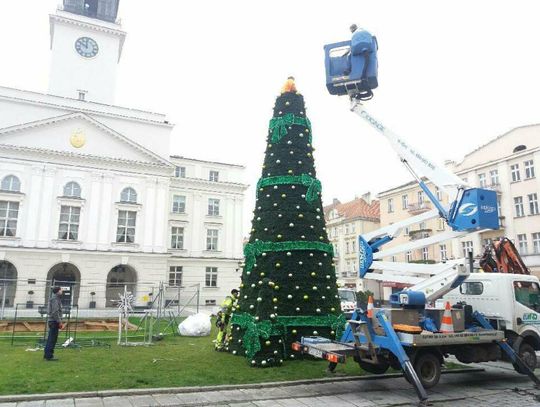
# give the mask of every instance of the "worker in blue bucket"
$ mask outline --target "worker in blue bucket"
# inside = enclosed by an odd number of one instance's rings
[[[221,306],[221,310],[217,313],[216,326],[218,329],[218,333],[217,337],[215,341],[215,349],[218,351],[225,350],[225,347],[227,336],[228,325],[232,314],[236,307],[239,295],[239,290],[235,289],[231,289],[231,294],[225,298]]]

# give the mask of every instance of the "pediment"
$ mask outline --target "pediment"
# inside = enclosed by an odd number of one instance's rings
[[[83,113],[74,113],[6,128],[0,130],[0,144],[33,149],[44,151],[64,152],[71,155],[78,154],[82,157],[87,156],[108,158],[170,166],[169,162],[153,152],[131,140],[126,136],[117,132],[91,117]]]

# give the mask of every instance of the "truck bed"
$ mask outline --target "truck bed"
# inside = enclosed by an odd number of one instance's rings
[[[403,346],[413,346],[417,347],[428,346],[445,346],[488,343],[504,340],[504,334],[502,331],[490,330],[479,330],[481,331],[474,332],[444,333],[414,334],[398,332],[397,334]]]

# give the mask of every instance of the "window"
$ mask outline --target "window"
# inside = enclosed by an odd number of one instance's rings
[[[352,223],[351,226],[351,233],[355,233],[355,223]]]
[[[418,191],[417,198],[418,196],[418,203],[420,207],[423,204],[424,200],[424,195],[423,191]]]
[[[345,234],[349,234],[349,224],[345,224]]]
[[[128,188],[123,189],[121,193],[120,200],[121,202],[126,203],[137,203],[137,195],[136,191],[132,188],[130,187],[126,187]]]
[[[528,197],[529,205],[530,215],[535,215],[539,214],[539,210],[537,193],[532,193],[534,194],[529,194]]]
[[[184,228],[182,227],[172,227],[171,230],[171,248],[174,249],[182,249],[185,247],[183,246],[184,240]]]
[[[210,198],[208,201],[208,215],[213,216],[219,216],[219,209],[220,201],[221,200],[217,199]]]
[[[220,181],[219,180],[219,172],[217,171],[210,171],[209,174],[209,181],[216,182]]]
[[[178,287],[182,286],[182,277],[183,267],[181,266],[170,266],[169,277],[169,286]]]
[[[350,247],[349,242],[346,242],[346,254],[349,254],[350,252]]]
[[[186,198],[187,197],[178,195],[174,195],[173,197],[172,210],[173,213],[185,213]]]
[[[514,290],[516,301],[525,306],[535,311],[540,311],[540,289],[538,283],[529,281],[514,281]],[[528,321],[523,321],[526,323]]]
[[[445,230],[445,220],[443,219],[438,219],[438,231],[442,231]]]
[[[466,177],[462,177],[462,179],[465,185],[466,184],[468,183],[468,178]]]
[[[412,260],[412,253],[411,251],[407,251],[406,254],[406,260],[407,262],[411,262]]]
[[[523,217],[524,215],[523,198],[521,197],[514,197],[515,217]]]
[[[393,199],[391,198],[387,200],[388,208],[388,213],[390,213],[394,212],[393,201]]]
[[[436,187],[435,192],[436,192],[436,196],[439,201],[442,201],[443,197],[442,196],[442,192],[439,187]]]
[[[539,254],[540,252],[540,233],[537,232],[532,234],[533,250],[533,251],[535,254]]]
[[[180,178],[185,178],[186,176],[186,168],[181,166],[176,166],[175,169],[175,177]]]
[[[404,235],[406,236],[410,234],[410,227],[405,227],[404,230]]]
[[[460,285],[460,293],[466,295],[481,295],[483,292],[483,283],[481,282],[465,282]]]
[[[464,257],[468,257],[469,253],[473,251],[473,242],[471,241],[463,241],[462,243],[461,241],[463,254]]]
[[[526,234],[518,234],[517,236],[518,246],[518,250],[519,254],[524,255],[526,255],[528,252],[527,242],[527,238]]]
[[[356,251],[356,242],[357,241],[353,240],[351,242],[351,249],[352,253],[355,253]]]
[[[15,237],[16,235],[17,224],[18,218],[19,204],[18,202],[4,201],[0,201],[0,237]]]
[[[482,174],[478,174],[479,185],[481,188],[485,188],[487,185],[486,178],[486,174],[484,173],[480,173]]]
[[[118,217],[117,236],[116,241],[120,243],[134,243],[136,220],[136,211],[128,211],[122,210],[118,212]]]
[[[520,177],[519,164],[510,165],[512,182],[515,182],[520,181]]]
[[[63,192],[63,196],[68,197],[76,198],[80,198],[81,196],[81,189],[80,185],[76,182],[68,182],[64,187]]]
[[[85,102],[86,98],[87,91],[83,90],[78,90],[78,99]]]
[[[426,223],[424,222],[420,222],[419,225],[419,229],[421,230],[425,230],[426,228]]]
[[[206,250],[211,251],[217,251],[218,249],[218,235],[219,231],[216,229],[208,229],[207,232],[207,239]]]
[[[1,184],[0,189],[3,191],[16,192],[20,192],[20,181],[17,177],[13,175],[10,175],[3,178]]]
[[[422,247],[422,258],[424,261],[428,260],[429,254],[428,247],[424,247],[423,249]]]
[[[498,170],[492,170],[491,169],[490,174],[491,185],[498,185],[499,183]]]
[[[78,240],[78,233],[80,217],[80,208],[71,206],[62,206],[61,205],[58,237],[59,240],[71,240],[75,241]]]
[[[500,217],[502,212],[501,207],[501,197],[499,196],[497,196],[497,210]]]
[[[440,246],[439,244],[440,261],[443,261],[447,260],[447,249],[446,244],[441,244]]]
[[[527,179],[534,178],[535,176],[534,168],[534,164],[533,160],[529,160],[524,162],[525,172],[525,179]]]
[[[397,260],[396,256],[394,254],[391,258],[392,263],[393,262],[396,262]]]
[[[408,195],[402,195],[402,209],[408,209]]]
[[[206,267],[205,279],[205,283],[206,287],[217,287],[217,277],[218,271],[217,267]]]

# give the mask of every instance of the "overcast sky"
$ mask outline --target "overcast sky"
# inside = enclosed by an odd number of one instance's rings
[[[291,74],[296,77],[298,90],[304,94],[313,128],[316,165],[326,204],[335,196],[343,202],[368,191],[375,193],[411,180],[386,142],[348,109],[348,99],[328,95],[325,86],[323,44],[350,39],[349,25],[354,22],[376,34],[379,44],[379,87],[367,108],[394,131],[440,164],[446,159],[459,160],[468,152],[517,126],[539,123],[540,67],[540,3],[533,1],[318,1],[309,0],[235,1],[122,0],[119,15],[128,34],[119,68],[116,104],[166,113],[175,125],[170,153],[195,158],[242,164],[247,167],[245,182],[251,184],[246,196],[246,224],[254,203],[254,185],[260,175],[268,124],[275,99],[284,80]],[[0,42],[1,46],[0,85],[46,92],[50,59],[48,16],[60,2],[56,0],[0,0]]]

